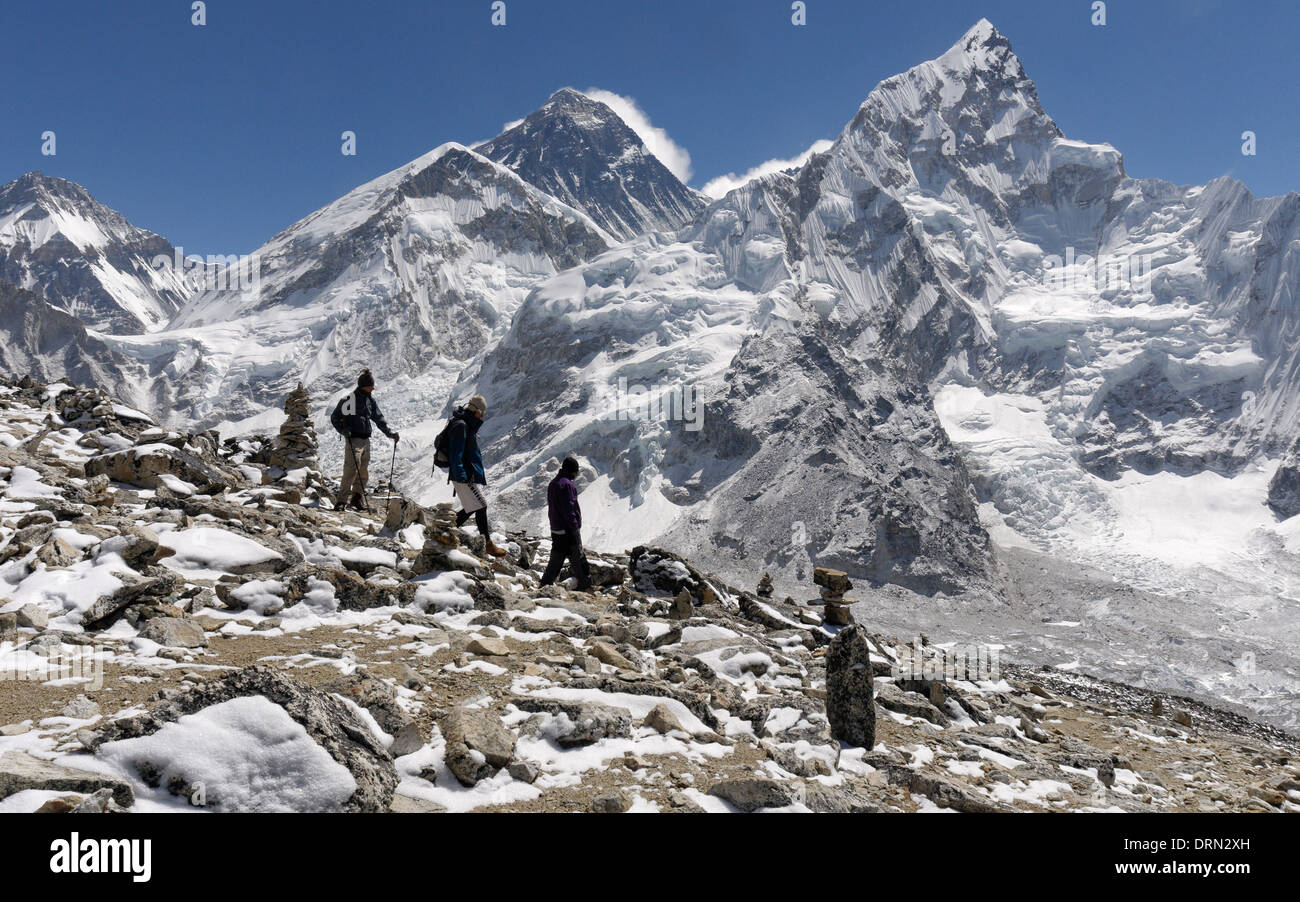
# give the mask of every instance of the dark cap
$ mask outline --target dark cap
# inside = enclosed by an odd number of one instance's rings
[[[374,378],[369,369],[365,369],[359,376],[357,382],[358,388],[362,388],[369,387],[373,388],[375,384]]]
[[[561,472],[567,474],[576,475],[579,471],[579,464],[577,460],[570,455],[563,460],[561,467]]]

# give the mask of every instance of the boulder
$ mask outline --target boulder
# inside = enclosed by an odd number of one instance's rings
[[[623,813],[631,809],[632,801],[626,794],[618,790],[602,794],[593,799],[590,805],[590,811],[597,813]]]
[[[351,610],[365,610],[404,603],[410,599],[402,599],[399,594],[402,590],[397,587],[378,585],[345,568],[331,565],[318,565],[304,562],[297,564],[275,577],[285,588],[283,599],[286,606],[291,606],[310,596],[314,597],[324,590],[332,590],[334,600],[340,608]]]
[[[101,546],[101,551],[114,551],[120,555],[126,563],[134,568],[155,564],[163,558],[174,555],[174,550],[161,545],[158,534],[148,527],[131,524],[127,527],[120,536],[105,541]]]
[[[449,552],[455,547],[443,542],[437,530],[430,530],[421,551],[413,565],[413,573],[420,574],[437,571],[445,571],[458,570],[469,574],[483,581],[491,580],[491,571],[486,566],[463,553],[452,556]]]
[[[694,604],[689,590],[684,588],[674,596],[668,615],[672,620],[685,620],[694,616]]]
[[[509,775],[514,779],[521,782],[530,783],[534,783],[540,774],[540,769],[534,763],[523,761],[514,761],[507,768]]]
[[[469,592],[474,601],[474,608],[482,610],[506,610],[513,594],[494,580],[488,580],[480,582],[473,582],[469,588]]]
[[[876,689],[876,701],[880,706],[892,711],[909,716],[921,718],[940,726],[946,726],[950,721],[947,715],[934,705],[926,698],[914,692],[902,690],[892,682],[884,681]]]
[[[369,712],[383,731],[394,737],[388,748],[391,755],[399,757],[413,753],[424,746],[425,741],[416,723],[399,704],[394,690],[384,681],[374,677],[361,669],[324,686],[329,690],[349,699]]]
[[[814,583],[825,590],[822,597],[826,598],[828,594],[832,596],[841,596],[852,588],[853,584],[844,571],[823,567],[816,567],[814,573]]]
[[[500,639],[487,637],[475,637],[468,642],[465,649],[468,653],[483,656],[509,656],[509,650],[504,641]]]
[[[48,614],[45,609],[37,605],[29,603],[22,606],[16,613],[16,625],[20,628],[28,628],[43,631],[48,627]]]
[[[619,586],[628,576],[628,570],[620,564],[595,556],[589,556],[588,561],[588,572],[594,587]]]
[[[706,581],[703,575],[687,561],[678,555],[659,547],[649,546],[636,546],[630,554],[629,569],[634,585],[644,590],[654,590],[674,596],[684,590],[698,603],[704,603],[704,592]]]
[[[445,806],[425,799],[413,797],[401,794],[395,794],[389,813],[412,814],[441,813],[447,810]]]
[[[48,541],[37,550],[36,559],[50,569],[61,569],[69,567],[82,559],[82,553],[63,539],[55,537]]]
[[[301,684],[265,665],[256,665],[206,682],[162,702],[148,713],[114,721],[94,733],[86,743],[93,751],[108,742],[149,735],[184,716],[236,698],[258,695],[279,706],[308,733],[311,739],[351,773],[357,788],[342,806],[342,811],[383,812],[388,810],[399,778],[389,753],[352,709],[328,692]]]
[[[424,520],[424,510],[419,504],[401,496],[395,496],[389,499],[384,527],[386,531],[394,533]]]
[[[163,443],[151,443],[114,452],[97,455],[86,461],[84,467],[87,478],[103,475],[114,481],[151,489],[165,487],[163,476],[172,476],[190,484],[207,494],[214,487],[225,487],[235,481],[232,476],[192,452]]]
[[[855,625],[842,629],[831,642],[826,657],[826,712],[833,736],[845,743],[870,749],[875,745],[875,711],[873,677],[868,644],[861,627]]]
[[[81,620],[83,627],[93,629],[103,627],[130,605],[168,601],[180,591],[184,581],[180,575],[164,568],[150,568],[147,576],[137,576],[133,574],[116,574],[125,583],[112,593],[102,596],[83,612]]]
[[[516,738],[502,723],[499,717],[492,711],[457,706],[443,717],[439,725],[446,744],[444,759],[448,768],[462,785],[472,786],[513,762]]]
[[[96,717],[100,714],[100,706],[83,694],[79,694],[65,705],[60,712],[61,716],[81,720],[86,720]]]
[[[198,623],[184,618],[170,617],[156,617],[147,621],[139,634],[141,638],[148,639],[166,647],[179,648],[197,648],[206,646],[207,638],[204,630]]]
[[[92,814],[113,813],[123,811],[113,799],[111,789],[101,789],[84,798],[74,807],[70,813],[75,814]]]
[[[911,794],[927,796],[939,807],[966,813],[994,813],[1014,810],[987,800],[971,789],[956,782],[925,773],[917,772],[904,765],[887,765],[885,769],[889,783],[906,787]]]
[[[654,706],[643,720],[644,725],[664,734],[676,731],[687,732],[671,709],[662,702]]]
[[[515,700],[515,704],[520,710],[554,715],[555,720],[551,727],[551,734],[561,746],[570,746],[594,743],[604,738],[623,738],[631,735],[632,715],[627,709],[594,702],[567,701],[524,697]]]
[[[744,811],[750,812],[763,808],[775,808],[784,807],[803,802],[807,795],[801,784],[782,782],[765,778],[751,777],[718,781],[709,788],[709,794],[724,799]]]
[[[609,642],[597,640],[590,642],[588,648],[590,654],[605,664],[611,665],[621,670],[640,671],[639,667],[620,652]]]
[[[118,778],[55,764],[20,751],[12,751],[0,756],[0,800],[23,790],[38,790],[82,793],[88,795],[105,788],[110,790],[113,798],[119,806],[128,807],[134,803],[134,792],[129,784]]]

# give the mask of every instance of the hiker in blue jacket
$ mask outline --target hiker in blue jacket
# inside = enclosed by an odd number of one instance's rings
[[[331,416],[331,424],[345,439],[343,478],[339,495],[335,503],[335,510],[342,510],[349,502],[358,510],[370,510],[365,497],[370,456],[371,421],[395,443],[399,440],[399,433],[391,431],[372,395],[376,381],[367,368],[359,375],[355,391],[340,399]]]
[[[566,457],[561,466],[560,472],[549,484],[547,493],[552,545],[549,560],[540,584],[546,586],[554,583],[566,559],[570,562],[570,573],[577,579],[577,591],[591,591],[592,584],[580,534],[582,522],[577,488],[573,480],[579,472],[579,463],[572,457]]]
[[[465,406],[454,411],[447,432],[449,471],[455,494],[463,508],[457,515],[457,526],[463,526],[473,514],[479,532],[484,537],[486,553],[504,557],[508,552],[492,541],[487,514],[487,501],[481,486],[486,485],[485,470],[476,437],[486,411],[486,402],[482,395],[475,394]]]

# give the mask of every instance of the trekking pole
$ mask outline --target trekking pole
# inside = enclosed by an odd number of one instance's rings
[[[393,478],[395,470],[395,457],[397,441],[393,440],[393,446],[392,461],[390,464],[390,475],[388,485],[388,503],[390,506],[393,494]]]

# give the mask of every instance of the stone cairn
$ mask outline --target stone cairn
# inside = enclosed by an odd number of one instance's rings
[[[845,572],[817,566],[814,573],[814,583],[821,587],[820,594],[824,604],[824,618],[827,623],[834,625],[848,625],[854,622],[849,608],[857,599],[845,597],[845,593],[852,588],[852,583]]]
[[[286,471],[305,468],[311,470],[318,470],[318,443],[310,413],[310,397],[300,381],[295,390],[289,393],[284,404],[286,419],[281,427],[270,454],[270,464]]]
[[[271,445],[267,459],[271,469],[264,479],[273,479],[282,483],[282,491],[278,499],[290,503],[301,503],[306,495],[317,497],[328,492],[325,481],[319,470],[318,457],[318,442],[310,412],[310,397],[300,381],[295,390],[289,392],[284,405],[286,419]],[[289,482],[284,478],[293,471],[307,471],[300,482]]]
[[[757,595],[761,598],[769,598],[773,596],[774,589],[770,573],[764,572],[759,581],[757,587]]]
[[[446,570],[461,568],[447,558],[447,553],[453,549],[460,548],[461,542],[454,509],[452,503],[442,502],[431,508],[416,508],[423,515],[417,519],[426,525],[424,545],[415,564],[415,572],[419,573],[437,569]],[[389,519],[385,526],[394,531],[418,520],[413,519],[405,523],[395,519],[395,510],[390,504]]]

